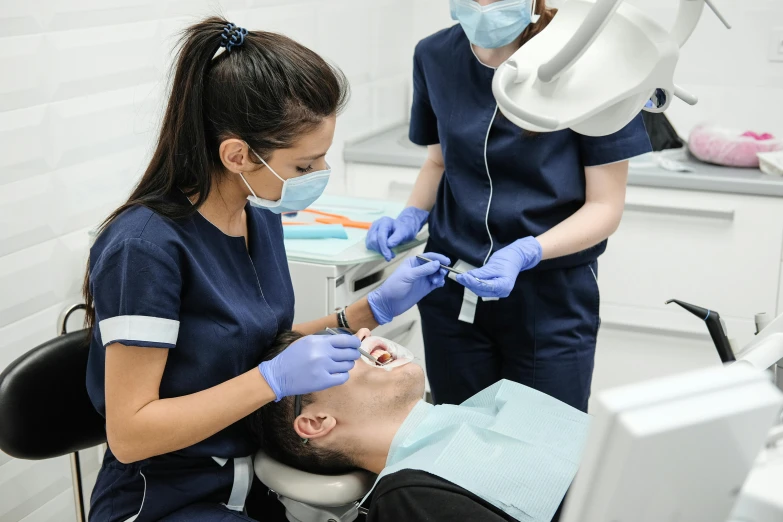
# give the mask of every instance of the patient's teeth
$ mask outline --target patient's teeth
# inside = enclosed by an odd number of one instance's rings
[[[382,364],[381,368],[388,371],[411,362],[414,358],[413,354],[406,348],[392,341],[380,337],[368,336],[362,342],[363,348],[373,356],[378,362]],[[370,359],[363,358],[368,365],[376,366]]]
[[[379,363],[384,364],[392,360],[392,355],[387,352],[385,352],[378,356],[377,359]]]

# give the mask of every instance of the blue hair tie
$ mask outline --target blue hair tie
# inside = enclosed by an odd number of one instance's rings
[[[221,47],[224,47],[229,53],[232,48],[241,46],[243,44],[245,36],[248,32],[245,28],[239,27],[232,23],[228,23],[222,32],[221,37]]]

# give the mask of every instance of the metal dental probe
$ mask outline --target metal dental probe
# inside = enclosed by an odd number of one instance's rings
[[[359,346],[358,350],[362,356],[367,358],[378,366],[383,366],[392,361],[387,361],[386,363],[382,363],[379,361],[367,351],[360,347]],[[331,328],[327,327],[325,330],[329,333],[333,335],[340,335],[340,333],[335,330]]]

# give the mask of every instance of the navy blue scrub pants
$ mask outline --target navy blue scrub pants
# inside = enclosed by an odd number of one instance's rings
[[[155,521],[178,522],[234,522],[255,520],[238,511],[229,510],[224,504],[229,501],[234,481],[234,467],[230,459],[223,467],[210,457],[186,457],[169,454],[126,465],[118,462],[111,452],[107,451],[92,494],[89,522],[150,522]]]
[[[464,287],[447,278],[445,287],[433,292],[419,303],[424,339],[426,364],[433,400],[437,404],[458,404],[501,379],[515,381],[541,391],[585,412],[590,394],[599,319],[599,295],[597,283],[597,261],[587,265],[521,273],[510,296],[496,301],[478,301],[473,325],[458,320],[463,299]]]

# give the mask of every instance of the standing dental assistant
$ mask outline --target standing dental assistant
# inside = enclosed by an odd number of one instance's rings
[[[428,157],[419,175],[406,209],[396,219],[384,218],[373,223],[366,245],[392,258],[391,248],[410,240],[427,221],[430,235],[428,250],[443,253],[459,264],[476,267],[420,302],[428,377],[436,403],[459,403],[502,378],[526,384],[586,412],[590,391],[599,318],[597,259],[605,250],[607,238],[616,230],[623,212],[629,158],[652,150],[640,115],[616,134],[602,137],[586,137],[569,130],[538,134],[522,131],[499,113],[491,88],[495,68],[544,28],[557,12],[538,0],[535,17],[528,0],[451,0],[451,16],[460,23],[420,41],[414,54],[414,91],[409,138],[415,143],[428,146]],[[476,300],[476,295],[500,300]]]
[[[267,403],[288,396],[310,393],[344,383],[359,354],[357,337],[345,335],[305,337],[280,355],[256,367],[280,331],[292,329],[295,299],[286,260],[280,212],[302,210],[321,196],[331,174],[324,158],[333,140],[336,115],[348,99],[345,77],[312,51],[283,36],[264,32],[249,32],[215,16],[185,30],[158,142],[148,168],[127,202],[109,216],[91,250],[85,292],[92,335],[87,378],[88,393],[97,410],[105,416],[109,446],[91,498],[90,521],[105,522],[253,520],[242,512],[252,479],[253,438],[240,420]],[[443,256],[431,254],[436,261],[424,264],[409,260],[366,298],[335,315],[293,327],[306,335],[332,325],[357,329],[387,322],[444,282]]]

